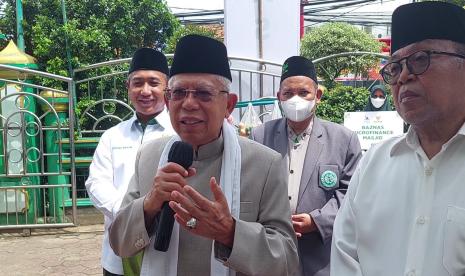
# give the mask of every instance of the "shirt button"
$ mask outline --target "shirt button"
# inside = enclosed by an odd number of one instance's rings
[[[295,172],[292,170],[290,170],[290,173],[293,174]]]
[[[426,168],[425,166],[424,172],[426,176],[431,176],[433,171],[433,168],[432,168],[428,166]]]
[[[417,224],[421,224],[419,225],[425,224],[426,220],[427,219],[423,216],[419,216],[417,219]]]

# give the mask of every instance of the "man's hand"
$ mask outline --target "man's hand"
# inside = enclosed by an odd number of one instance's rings
[[[165,201],[171,201],[171,192],[176,191],[183,193],[183,187],[187,185],[186,177],[189,177],[195,175],[195,168],[190,168],[186,171],[181,165],[171,162],[158,170],[153,183],[151,191],[145,196],[143,206],[146,227],[152,225],[154,217],[161,211],[162,206]]]
[[[234,241],[235,225],[235,221],[232,216],[228,207],[227,201],[214,177],[210,178],[210,187],[214,197],[214,201],[211,201],[199,193],[189,185],[185,185],[182,192],[176,190],[172,192],[172,201],[169,202],[170,206],[176,213],[175,218],[181,226],[193,233],[207,238],[215,240],[231,248],[232,248]],[[197,219],[196,227],[192,229],[187,227],[185,223],[193,217]]]
[[[292,215],[292,221],[293,227],[297,237],[298,238],[302,237],[302,235],[311,232],[317,231],[317,228],[310,215],[306,213],[304,213],[300,214]]]

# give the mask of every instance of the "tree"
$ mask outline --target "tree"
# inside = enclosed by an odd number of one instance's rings
[[[446,2],[458,5],[462,7],[465,7],[465,0],[420,0],[423,1],[437,1]]]
[[[207,27],[206,26],[190,25],[186,25],[188,26],[182,26],[175,31],[173,35],[169,38],[168,43],[167,41],[166,53],[174,53],[175,48],[177,43],[181,37],[186,36],[184,35],[195,34],[202,35],[217,39],[218,40],[223,42],[223,38],[219,36],[215,30]]]
[[[362,111],[366,105],[370,93],[367,89],[363,87],[359,88],[355,88],[350,86],[337,85],[336,87],[324,93],[323,94],[320,104],[317,107],[317,116],[324,119],[337,123],[343,123],[344,117],[344,112]]]
[[[37,58],[40,69],[51,73],[67,76],[68,61],[66,55],[65,39],[68,38],[72,67],[76,68],[85,65],[117,58],[130,57],[136,49],[143,46],[164,49],[168,38],[173,34],[179,23],[168,9],[164,0],[103,0],[81,1],[66,1],[67,23],[63,23],[61,0],[23,0],[24,19],[23,23],[26,52]],[[0,0],[0,5],[5,6],[5,12],[0,21],[0,29],[7,34],[13,34],[16,38],[15,0]]]
[[[353,26],[346,23],[327,23],[323,25],[310,30],[303,38],[301,42],[301,55],[313,60],[339,53],[361,51],[379,53],[381,49],[382,44],[376,40],[373,36]],[[340,57],[321,62],[316,65],[319,77],[324,78],[324,83],[329,89],[335,86],[334,79],[338,77],[345,72],[365,75],[369,69],[376,65],[379,59],[372,56],[368,56],[358,57],[353,56],[349,57]]]

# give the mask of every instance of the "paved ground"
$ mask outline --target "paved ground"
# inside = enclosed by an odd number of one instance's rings
[[[70,276],[79,275],[102,275],[102,270],[100,265],[101,245],[103,230],[103,224],[99,224],[60,229],[34,230],[29,237],[23,237],[21,233],[4,233],[0,232],[0,276],[18,275],[22,276],[37,275],[51,275],[49,276],[62,275]]]

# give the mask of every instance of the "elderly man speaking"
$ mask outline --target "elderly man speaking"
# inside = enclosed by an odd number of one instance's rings
[[[259,144],[236,135],[234,129],[225,120],[231,113],[237,101],[237,96],[229,92],[231,77],[226,48],[222,43],[213,39],[196,35],[189,35],[182,38],[177,45],[170,74],[166,98],[172,124],[178,136],[148,143],[139,150],[135,173],[123,202],[123,206],[110,229],[110,240],[112,247],[119,256],[131,256],[144,249],[141,275],[147,275],[292,275],[298,266],[295,235],[291,223],[285,170],[279,154]],[[154,250],[155,231],[163,204],[166,200],[175,213],[175,221],[168,252]],[[186,170],[181,165],[167,161],[168,150],[177,139],[188,143],[194,147],[194,163]]]

